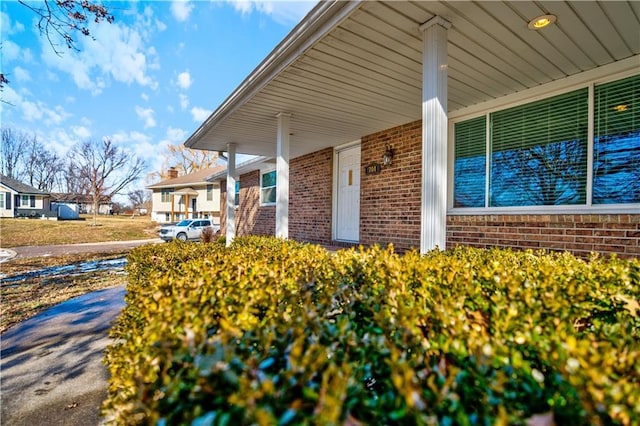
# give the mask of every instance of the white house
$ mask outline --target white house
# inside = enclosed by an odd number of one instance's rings
[[[152,220],[158,222],[172,222],[187,218],[212,218],[217,224],[220,216],[220,192],[219,183],[207,181],[210,177],[225,170],[226,166],[203,169],[190,174],[178,177],[176,169],[170,169],[170,178],[146,187],[152,191]]]
[[[56,217],[56,212],[52,212],[50,208],[50,194],[6,176],[0,174],[0,217],[27,217],[29,218]]]

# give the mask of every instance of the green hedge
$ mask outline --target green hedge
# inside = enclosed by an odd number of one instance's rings
[[[249,424],[405,424],[448,425],[524,424],[537,415],[554,419],[556,424],[640,424],[640,262],[595,257],[586,262],[570,255],[463,248],[420,256],[413,252],[400,257],[390,248],[353,249],[331,254],[319,247],[268,238],[237,238],[229,249],[222,244],[169,244],[138,248],[130,254],[126,308],[111,334],[116,340],[105,356],[111,372],[109,396],[103,407],[108,421],[119,424],[191,424],[200,425]]]

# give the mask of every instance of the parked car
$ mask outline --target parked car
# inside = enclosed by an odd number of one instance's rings
[[[200,241],[203,230],[208,227],[212,228],[214,233],[219,232],[219,225],[213,223],[211,219],[185,219],[174,225],[162,226],[159,232],[159,237],[166,242],[176,239],[181,241],[185,241],[189,240],[194,241]]]

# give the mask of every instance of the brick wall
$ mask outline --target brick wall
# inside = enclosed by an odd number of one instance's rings
[[[361,186],[360,209],[361,216],[360,225],[360,240],[364,245],[392,243],[397,250],[401,251],[420,247],[421,175],[422,148],[421,135],[421,121],[416,121],[361,138]],[[383,168],[379,174],[367,175],[363,168],[372,163],[381,163],[383,153],[386,145],[391,145],[394,150],[393,164]]]
[[[289,211],[289,237],[294,240],[305,241],[322,244],[329,244],[331,240],[332,222],[333,157],[334,149],[332,147],[290,160],[290,188]]]
[[[361,153],[360,242],[364,245],[393,243],[399,252],[420,247],[421,167],[421,121],[416,121],[371,135],[362,138]],[[447,220],[447,247],[466,245],[481,247],[511,247],[523,249],[567,250],[583,257],[593,251],[616,254],[622,257],[640,257],[640,215],[620,214],[549,214],[531,215],[516,214],[512,215],[448,215]],[[328,148],[290,161],[290,182],[289,237],[295,240],[332,245],[331,233],[333,174],[333,148]],[[236,211],[237,235],[255,234],[275,235],[275,206],[259,207],[259,171],[240,176],[240,208]],[[379,174],[366,175],[364,168],[371,163],[380,163],[386,145],[391,145],[395,152],[393,164],[383,168]],[[226,199],[226,182],[221,185],[221,201]],[[223,208],[221,214],[222,234],[226,221],[226,212]]]
[[[239,206],[236,210],[235,218],[236,224],[236,236],[253,235],[275,235],[275,206],[260,206],[260,172],[256,170],[240,176],[240,187]],[[221,234],[226,235],[226,180],[221,182],[221,202],[223,207],[221,210]]]
[[[329,244],[331,239],[331,228],[333,164],[333,147],[290,160],[289,237],[294,240],[311,242],[323,244]],[[260,206],[260,171],[254,171],[240,176],[240,205],[236,212],[236,235],[275,235],[275,206]],[[226,194],[226,180],[221,183],[221,201],[225,206]],[[221,214],[221,227],[223,236],[226,223],[226,209],[223,207]]]
[[[539,215],[450,215],[447,219],[447,246],[468,245],[479,247],[512,247],[524,249],[536,249],[567,250],[584,257],[591,252],[614,253],[622,257],[640,257],[640,215],[620,214],[606,214],[602,215],[590,214],[543,214]]]

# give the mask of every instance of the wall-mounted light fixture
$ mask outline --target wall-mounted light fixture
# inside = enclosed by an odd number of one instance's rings
[[[388,145],[387,145],[383,154],[382,158],[382,162],[384,166],[387,166],[392,165],[394,154],[394,150],[392,146]]]

